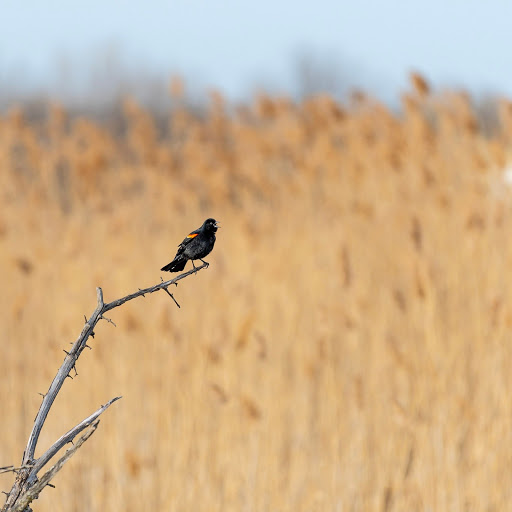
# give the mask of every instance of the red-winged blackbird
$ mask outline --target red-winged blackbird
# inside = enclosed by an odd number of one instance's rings
[[[219,227],[215,219],[209,217],[200,228],[190,233],[179,246],[175,258],[160,270],[164,271],[177,272],[183,270],[188,260],[191,260],[194,267],[194,260],[200,259],[204,264],[209,265],[202,258],[206,257],[213,249],[216,239],[215,233]]]

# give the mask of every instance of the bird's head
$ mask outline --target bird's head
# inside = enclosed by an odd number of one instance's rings
[[[219,227],[220,229],[220,227],[218,223],[215,219],[211,218],[209,218],[204,222],[203,226],[205,230],[213,232],[216,232]]]

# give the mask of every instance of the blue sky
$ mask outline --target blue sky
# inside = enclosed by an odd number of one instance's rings
[[[419,70],[437,87],[463,87],[477,94],[496,93],[512,97],[512,67],[510,63],[512,2],[505,0],[433,0],[429,1],[401,0],[357,0],[345,1],[323,0],[298,1],[286,0],[222,0],[212,1],[188,0],[131,2],[90,0],[86,1],[48,0],[44,1],[2,0],[0,7],[0,84],[8,84],[11,91],[20,92],[41,88],[55,94],[74,89],[84,94],[96,84],[90,78],[91,74],[103,74],[103,81],[107,81],[119,71],[134,77],[140,74],[165,78],[175,73],[183,73],[192,89],[217,88],[233,99],[241,98],[259,87],[285,92],[296,93],[298,78],[297,70],[300,56],[308,55],[325,70],[336,75],[343,88],[362,87],[385,99],[396,97],[406,86],[409,70]]]

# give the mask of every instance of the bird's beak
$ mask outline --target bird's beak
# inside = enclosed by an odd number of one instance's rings
[[[215,224],[215,228],[220,228],[221,227],[217,221]]]

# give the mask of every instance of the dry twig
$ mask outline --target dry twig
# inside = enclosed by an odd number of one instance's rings
[[[47,392],[43,395],[43,399],[37,415],[23,455],[21,467],[7,466],[0,468],[0,472],[12,471],[17,473],[17,477],[7,497],[6,502],[1,512],[30,511],[30,504],[39,494],[44,487],[51,484],[49,482],[75,452],[95,431],[99,423],[98,417],[113,403],[122,397],[117,397],[112,399],[61,437],[42,455],[35,460],[34,456],[40,433],[52,406],[67,377],[71,377],[70,372],[74,371],[76,376],[76,363],[84,348],[92,348],[86,343],[89,337],[94,337],[96,324],[102,319],[116,326],[112,320],[104,316],[104,313],[116,308],[135,298],[163,290],[171,297],[178,307],[180,307],[173,295],[168,290],[169,286],[176,285],[178,281],[208,266],[204,264],[169,280],[162,282],[154,286],[144,289],[140,289],[136,292],[109,303],[104,303],[102,289],[97,287],[97,306],[90,318],[86,320],[82,331],[69,352],[65,350],[66,356]],[[87,431],[80,436],[71,449],[67,450],[57,463],[39,479],[38,474],[67,443],[72,442],[83,430]]]

